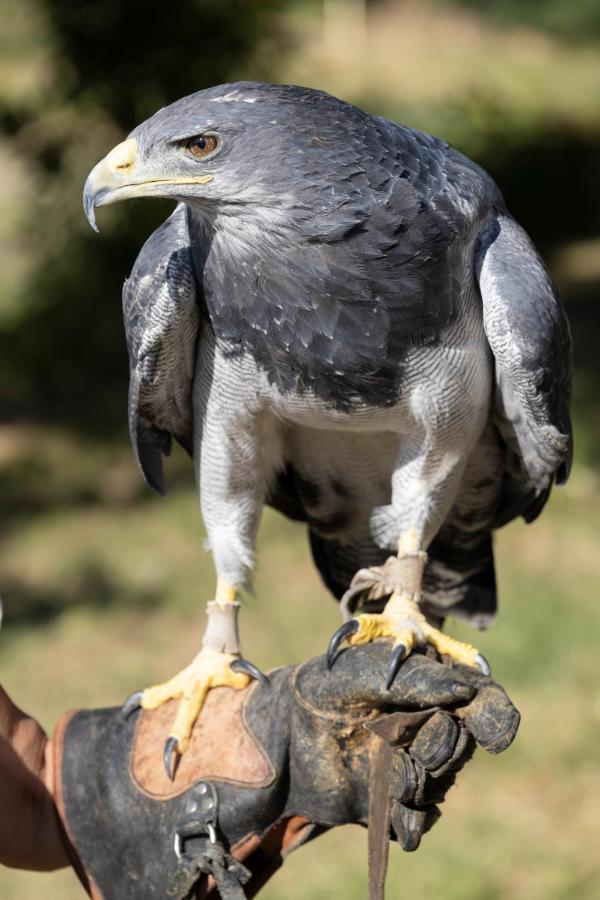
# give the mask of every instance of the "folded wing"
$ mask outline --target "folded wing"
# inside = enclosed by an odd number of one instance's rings
[[[570,332],[566,316],[555,289],[542,261],[525,231],[506,212],[498,212],[490,222],[481,239],[476,261],[476,269],[483,305],[484,328],[495,360],[495,404],[494,419],[507,448],[506,463],[502,501],[496,524],[500,525],[519,515],[530,521],[540,513],[554,482],[561,483],[567,480],[572,458],[572,432],[569,412],[572,373]]]
[[[130,367],[129,410],[129,430],[136,460],[147,483],[160,494],[166,493],[162,457],[170,452],[172,436],[191,454],[193,438],[192,415],[192,389],[200,320],[198,289],[194,273],[187,228],[185,208],[182,203],[145,243],[123,288],[123,312]]]

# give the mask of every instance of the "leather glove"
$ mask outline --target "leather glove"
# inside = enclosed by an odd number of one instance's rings
[[[172,782],[165,773],[162,756],[173,713],[169,703],[152,712],[138,711],[125,718],[114,709],[79,713],[63,726],[62,789],[61,803],[73,841],[98,894],[107,900],[123,897],[214,897],[217,883],[222,897],[239,897],[234,885],[245,884],[248,897],[253,895],[291,850],[333,826],[351,822],[367,825],[370,816],[377,815],[380,839],[372,851],[381,858],[373,879],[382,881],[385,864],[383,845],[392,836],[406,849],[414,849],[439,814],[438,806],[477,742],[494,753],[504,749],[513,739],[520,717],[503,690],[490,679],[466,667],[449,667],[417,653],[405,660],[390,691],[385,689],[389,650],[385,642],[343,650],[330,672],[323,657],[273,672],[268,686],[257,683],[241,693],[228,688],[212,689]],[[388,774],[383,783],[375,775],[383,770]]]
[[[405,661],[389,692],[384,688],[390,648],[380,642],[374,646],[353,647],[342,653],[329,673],[321,657],[299,666],[291,676],[291,787],[288,805],[302,797],[306,806],[313,791],[315,813],[328,824],[348,822],[369,823],[369,785],[373,783],[373,770],[387,758],[381,747],[382,743],[391,749],[389,790],[391,836],[406,850],[415,850],[422,836],[440,816],[438,807],[463,765],[470,759],[477,743],[494,754],[503,750],[514,740],[520,716],[501,687],[490,678],[467,666],[447,666],[416,652]]]
[[[417,653],[405,660],[390,691],[384,688],[389,655],[387,643],[345,649],[329,673],[323,657],[273,672],[269,687],[257,683],[241,693],[224,687],[212,690],[172,782],[163,771],[162,750],[173,716],[168,704],[152,712],[139,711],[125,717],[120,709],[85,711],[63,717],[53,738],[53,772],[45,777],[85,872],[86,886],[97,898],[212,897],[232,898],[241,896],[242,883],[252,897],[292,849],[337,824],[378,820],[377,829],[412,850],[439,814],[438,805],[477,743],[495,753],[505,748],[514,737],[520,717],[501,688],[490,679],[466,667],[448,667]],[[59,823],[53,836],[78,869],[82,870]],[[19,827],[39,828],[33,807],[24,818],[17,802],[14,811]],[[29,858],[15,864],[39,867]],[[53,859],[60,866],[66,858],[59,853]]]

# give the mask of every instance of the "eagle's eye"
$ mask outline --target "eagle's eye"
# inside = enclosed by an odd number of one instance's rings
[[[205,158],[214,152],[218,145],[218,140],[216,136],[212,135],[199,135],[189,140],[186,146],[190,153],[197,158]]]

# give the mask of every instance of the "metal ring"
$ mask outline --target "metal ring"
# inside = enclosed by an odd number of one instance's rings
[[[182,842],[181,835],[176,830],[174,841],[174,851],[177,859],[181,859],[182,855]]]

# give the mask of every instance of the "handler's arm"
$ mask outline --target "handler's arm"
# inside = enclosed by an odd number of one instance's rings
[[[53,768],[46,763],[51,747],[46,735],[37,721],[23,713],[0,686],[0,793],[1,803],[0,826],[0,863],[10,867],[47,871],[67,866],[70,862],[62,828],[46,776]]]

